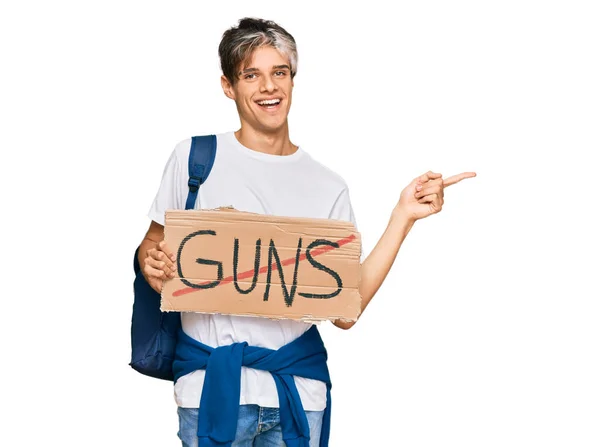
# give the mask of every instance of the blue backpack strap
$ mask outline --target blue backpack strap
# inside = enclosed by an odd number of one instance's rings
[[[189,176],[188,183],[189,191],[186,203],[185,210],[194,209],[197,198],[199,188],[207,178],[212,168],[214,162],[216,151],[216,135],[207,135],[205,136],[194,136],[191,143],[190,152],[188,163],[188,170]]]
[[[134,256],[134,269],[136,276],[134,283],[134,300],[131,324],[131,365],[133,369],[147,376],[174,381],[173,364],[177,342],[177,335],[181,327],[181,318],[179,312],[160,312],[161,296],[146,282],[137,259],[138,248]],[[206,180],[212,168],[216,152],[216,135],[193,137],[190,148],[189,167],[189,193],[185,209],[193,209],[200,185]]]

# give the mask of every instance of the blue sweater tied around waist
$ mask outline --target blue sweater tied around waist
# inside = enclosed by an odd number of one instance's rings
[[[202,394],[200,401],[198,427],[199,447],[229,447],[235,439],[239,408],[242,366],[270,372],[274,379],[278,393],[280,417],[283,439],[287,447],[309,447],[310,432],[307,419],[293,376],[298,376],[323,381],[327,386],[327,404],[324,414],[319,447],[327,447],[329,438],[331,407],[331,383],[326,362],[327,353],[317,327],[313,325],[310,329],[293,341],[276,350],[251,346],[244,342],[213,348],[194,340],[180,329],[173,368],[175,383],[180,377],[199,369],[206,370]]]

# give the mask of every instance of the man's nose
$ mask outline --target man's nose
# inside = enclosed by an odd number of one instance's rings
[[[266,76],[261,79],[263,79],[261,87],[261,90],[264,91],[271,92],[277,89],[277,85],[276,84],[270,76]]]

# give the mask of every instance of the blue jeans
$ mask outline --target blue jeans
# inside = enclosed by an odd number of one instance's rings
[[[240,405],[236,436],[231,447],[281,447],[285,446],[282,435],[279,412],[279,408],[260,407],[256,405]],[[183,447],[197,447],[198,443],[197,433],[198,421],[198,409],[178,407],[179,425],[178,437],[181,439]],[[310,432],[310,447],[318,447],[324,411],[306,411]]]

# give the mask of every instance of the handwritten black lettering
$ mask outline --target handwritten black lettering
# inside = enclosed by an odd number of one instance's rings
[[[260,268],[261,240],[259,238],[256,242],[254,269],[253,277],[251,286],[245,290],[241,289],[238,284],[238,277],[239,243],[239,239],[235,238],[234,242],[233,265],[233,275],[234,285],[237,291],[242,294],[248,294],[256,287],[258,275]]]
[[[289,292],[288,291],[284,281],[283,270],[273,239],[270,240],[268,260],[267,275],[266,286],[263,300],[267,302],[269,293],[271,281],[272,262],[273,256],[275,259],[276,265],[279,275],[285,302],[288,307],[292,306],[297,286],[299,260],[302,246],[302,238],[299,238],[295,261],[295,265],[292,285]]]
[[[341,292],[343,285],[342,281],[338,273],[320,263],[314,259],[310,252],[314,248],[323,245],[339,248],[339,243],[334,242],[323,239],[318,239],[309,244],[306,250],[306,257],[312,266],[331,275],[336,280],[338,288],[336,291],[328,294],[316,294],[299,292],[299,295],[306,298],[317,299],[329,299],[335,297]]]
[[[216,236],[216,232],[212,230],[201,230],[190,234],[183,239],[179,247],[177,254],[177,264],[178,274],[182,282],[189,287],[200,289],[208,289],[216,287],[220,283],[223,278],[223,266],[222,262],[200,258],[196,258],[196,262],[199,264],[210,265],[217,265],[217,280],[206,284],[194,284],[185,278],[181,268],[181,257],[185,244],[193,238],[200,235],[211,235]]]

